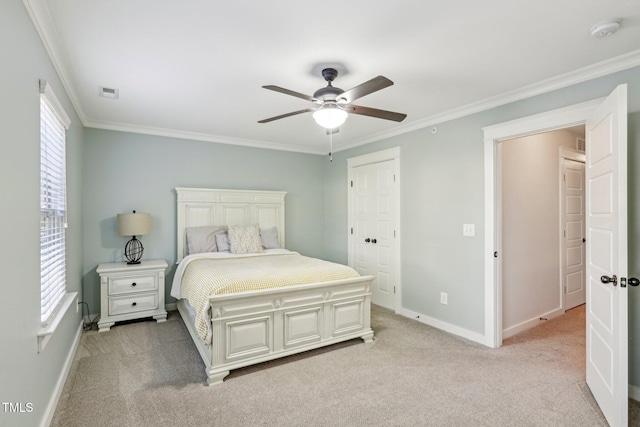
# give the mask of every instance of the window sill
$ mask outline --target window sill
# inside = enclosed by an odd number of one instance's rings
[[[77,296],[77,292],[70,293],[67,293],[63,298],[59,309],[49,321],[41,326],[37,334],[38,348],[38,353],[42,352],[46,346],[49,340],[57,328],[65,314],[71,306],[74,300]]]

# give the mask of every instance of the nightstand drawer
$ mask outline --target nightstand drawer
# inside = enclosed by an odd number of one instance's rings
[[[148,293],[123,297],[117,297],[109,298],[109,315],[112,316],[123,314],[149,310],[154,310],[158,309],[158,295],[156,291],[155,293]]]
[[[109,278],[109,295],[114,295],[153,290],[157,289],[155,275],[149,275],[133,276],[129,275],[125,277]]]

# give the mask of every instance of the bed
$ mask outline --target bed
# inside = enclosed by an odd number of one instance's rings
[[[368,343],[372,342],[374,334],[370,326],[371,283],[373,276],[360,276],[348,267],[309,258],[285,249],[285,192],[188,188],[177,188],[177,267],[171,293],[178,298],[177,308],[204,362],[209,385],[221,384],[231,370],[275,359],[348,340],[359,338]],[[248,230],[258,226],[261,235],[276,234],[278,243],[273,246],[262,237],[267,248],[258,253],[225,254],[220,252],[188,253],[190,248],[187,234],[199,230],[210,230],[213,226],[226,228],[216,236],[220,246],[226,243],[218,238],[226,231],[230,236],[238,230]],[[241,281],[249,287],[239,288],[227,281],[237,262],[249,276]],[[267,281],[275,282],[275,287],[264,286],[255,276],[259,270]],[[321,263],[330,264],[326,273],[314,273]],[[198,292],[206,294],[204,303],[191,296]],[[283,270],[295,265],[303,266],[298,272]],[[197,282],[214,288],[198,288]],[[280,271],[286,271],[286,280],[280,277]]]

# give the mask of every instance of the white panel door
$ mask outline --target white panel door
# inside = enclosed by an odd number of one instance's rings
[[[584,172],[585,166],[583,162],[567,159],[562,159],[562,187],[561,214],[563,230],[562,265],[562,282],[564,293],[564,310],[568,310],[586,302],[585,263],[585,229]]]
[[[371,275],[376,278],[372,283],[372,302],[395,311],[395,284],[393,275],[394,251],[395,242],[393,224],[394,177],[393,168],[393,160],[356,167],[354,173],[354,183],[353,212],[355,212],[355,225],[354,229],[355,241],[354,247],[355,253],[354,268],[362,275]]]
[[[627,85],[621,85],[601,104],[587,121],[586,132],[586,167],[587,293],[586,381],[611,427],[626,426],[628,421],[628,314],[626,280],[627,271]]]

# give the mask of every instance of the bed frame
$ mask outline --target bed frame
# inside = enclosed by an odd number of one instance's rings
[[[199,337],[184,302],[179,299],[177,306],[187,328],[205,364],[209,385],[221,384],[231,370],[275,359],[359,337],[366,343],[372,342],[374,333],[370,327],[371,282],[374,278],[370,275],[357,278],[256,291],[210,296],[211,312],[212,343],[210,347]],[[269,191],[224,190],[185,188],[177,188],[177,249],[178,263],[185,255],[185,227],[215,225],[248,225],[258,223],[261,228],[277,226],[281,246],[285,247],[285,192]]]

